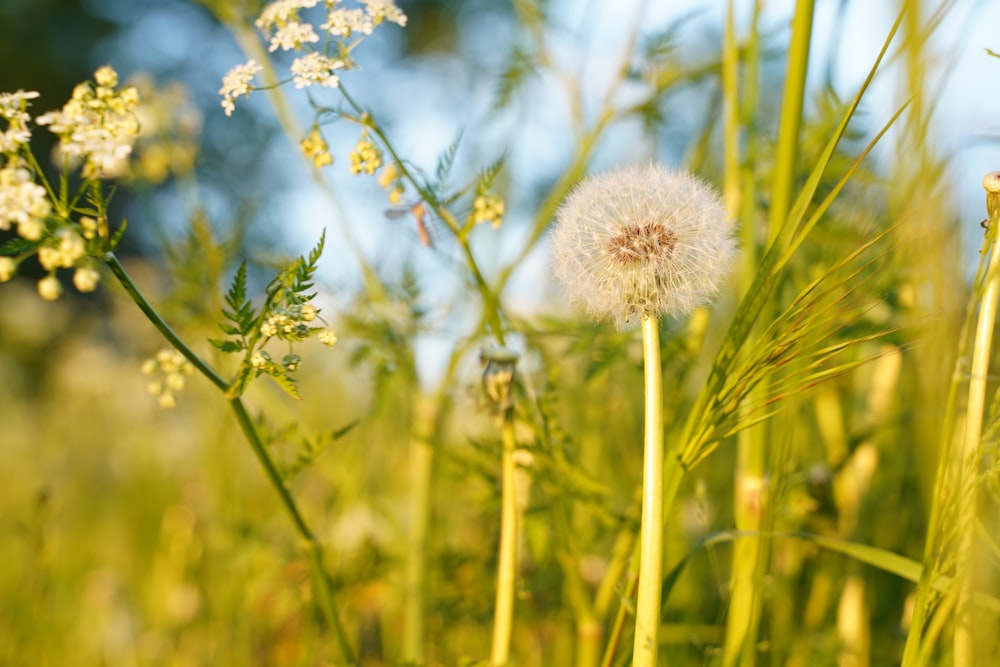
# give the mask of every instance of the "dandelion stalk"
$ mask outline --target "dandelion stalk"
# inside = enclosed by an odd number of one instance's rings
[[[645,398],[645,412],[641,524],[640,528],[639,569],[633,660],[634,667],[654,667],[657,663],[659,623],[660,619],[663,548],[663,484],[664,480],[662,371],[660,360],[658,319],[653,314],[642,317],[642,328]]]

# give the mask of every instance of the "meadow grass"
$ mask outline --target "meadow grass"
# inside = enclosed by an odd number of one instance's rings
[[[348,226],[327,233],[354,253],[362,274],[344,312],[324,313],[341,340],[331,353],[294,340],[304,364],[269,365],[253,356],[271,314],[308,303],[321,243],[263,288],[241,270],[230,243],[207,232],[195,210],[187,238],[166,242],[167,266],[95,252],[106,268],[100,312],[79,301],[41,302],[27,277],[0,286],[0,414],[7,464],[0,473],[0,560],[0,663],[15,665],[622,665],[630,662],[637,614],[655,608],[653,665],[981,665],[1000,652],[997,525],[999,420],[989,371],[1000,270],[996,240],[1000,206],[992,202],[985,230],[956,216],[945,167],[928,127],[936,108],[927,90],[934,54],[929,32],[954,5],[906,1],[863,83],[843,99],[807,81],[814,3],[799,0],[782,55],[781,106],[764,96],[776,50],[755,2],[748,21],[730,1],[716,56],[695,65],[680,57],[673,41],[686,22],[653,33],[640,12],[626,38],[617,76],[595,99],[556,55],[556,30],[542,3],[514,2],[522,42],[501,78],[502,100],[520,99],[533,72],[565,84],[575,145],[558,175],[519,212],[502,160],[465,175],[450,174],[462,145],[444,146],[433,175],[397,150],[392,130],[353,92],[346,72],[330,107],[313,100],[317,128],[351,128],[375,146],[408,198],[405,220],[434,242],[412,253],[436,253],[455,269],[452,308],[466,315],[432,387],[418,373],[418,342],[445,329],[426,308],[428,278],[406,269],[398,280],[366,257]],[[596,149],[618,125],[642,120],[651,145],[664,130],[674,94],[707,87],[705,124],[684,148],[686,168],[718,183],[742,242],[737,268],[717,302],[677,319],[641,317],[643,334],[560,307],[525,314],[511,281],[541,244],[567,194],[594,168]],[[296,119],[266,50],[235,2],[204,2],[263,66],[259,79],[290,142],[299,144],[314,119]],[[171,411],[158,408],[137,368],[166,343],[185,354],[196,370]],[[870,86],[891,65],[903,73],[896,110],[856,118]],[[519,218],[521,245],[497,266],[483,261],[480,238],[506,235]],[[642,495],[643,443],[662,444],[660,492]],[[980,267],[970,285],[959,237],[984,233]],[[890,140],[905,159],[875,163],[869,153]],[[640,517],[663,524],[654,550],[640,534]],[[203,342],[220,336],[215,320],[227,322],[230,346]],[[640,585],[641,550],[656,581]],[[204,299],[194,315],[179,295]],[[87,203],[103,211],[99,191]]]

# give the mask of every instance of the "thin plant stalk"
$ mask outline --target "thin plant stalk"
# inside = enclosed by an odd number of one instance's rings
[[[633,667],[655,667],[657,663],[661,602],[663,542],[664,490],[664,447],[662,401],[662,370],[660,360],[658,321],[656,314],[642,316],[642,331],[645,392],[645,412],[642,499],[639,552],[639,570],[633,657]]]
[[[317,603],[327,623],[333,631],[343,658],[350,665],[358,664],[343,628],[338,619],[333,601],[332,585],[324,567],[322,545],[310,528],[266,447],[260,437],[241,399],[235,397],[228,400],[243,434],[264,470],[266,477],[277,493],[299,536],[303,541],[314,576],[317,593]],[[129,276],[114,253],[107,253],[104,261],[128,295],[165,339],[179,352],[203,375],[224,393],[229,392],[229,384],[176,334],[145,297]]]
[[[508,408],[504,413],[500,430],[502,446],[501,471],[501,520],[497,575],[497,585],[491,654],[491,664],[495,667],[501,667],[508,664],[513,624],[513,614],[515,598],[518,549],[518,509],[515,488],[515,461],[514,456],[516,444],[514,433],[513,410]]]
[[[1000,223],[1000,217],[992,211],[989,233],[993,236],[991,256],[985,288],[982,298],[971,354],[970,380],[960,461],[961,479],[958,516],[964,528],[958,548],[959,557],[963,560],[956,583],[959,592],[954,638],[954,667],[973,667],[974,663],[973,601],[975,580],[974,573],[976,547],[975,524],[978,478],[978,465],[991,350],[1000,296],[1000,245],[996,241],[997,227]]]
[[[737,530],[749,535],[735,543],[730,581],[730,599],[723,652],[723,667],[738,665],[750,667],[755,663],[755,647],[762,609],[760,583],[763,579],[767,565],[767,549],[762,538],[756,535],[764,528],[768,506],[768,497],[765,481],[767,477],[766,423],[740,432],[738,437],[734,491],[734,522]],[[783,96],[768,232],[769,241],[774,241],[790,210],[796,170],[796,161],[812,30],[813,0],[798,0],[795,6],[785,88]],[[749,405],[758,404],[767,391],[767,384],[761,383],[743,407],[744,412]],[[738,197],[726,201],[732,211],[739,210],[740,202]],[[748,273],[755,269],[745,262],[743,266]],[[735,177],[727,175],[727,181],[735,181]],[[730,23],[734,20],[730,6]],[[736,91],[728,90],[728,95],[735,95]],[[748,285],[753,281],[748,279],[743,284]]]

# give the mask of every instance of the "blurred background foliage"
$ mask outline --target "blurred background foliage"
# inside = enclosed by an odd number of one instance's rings
[[[425,249],[409,223],[385,217],[384,191],[343,168],[356,131],[331,135],[333,200],[321,195],[261,94],[225,119],[217,102],[220,77],[243,58],[224,20],[239,21],[259,8],[250,0],[4,0],[0,5],[0,90],[39,90],[38,111],[54,108],[99,65],[110,62],[127,78],[142,72],[166,97],[164,155],[115,196],[116,213],[131,220],[123,252],[135,278],[189,341],[215,336],[222,291],[238,260],[248,256],[259,289],[275,265],[315,242],[321,228],[331,226],[320,297],[343,342],[331,353],[308,347],[298,403],[262,381],[249,392],[274,450],[328,550],[342,616],[364,665],[399,664],[410,505],[411,438],[430,431],[435,459],[426,558],[427,664],[460,665],[485,656],[492,613],[499,499],[496,437],[482,403],[469,291],[447,248]],[[204,382],[192,380],[173,411],[159,409],[137,368],[163,344],[120,290],[109,283],[92,297],[67,296],[53,305],[38,300],[29,273],[0,290],[0,541],[0,663],[12,665],[333,665],[336,655],[311,605],[308,569],[272,493],[221,401]],[[857,326],[898,327],[898,332],[854,354],[876,361],[782,402],[781,418],[770,431],[774,529],[855,540],[921,560],[944,408],[978,229],[948,178],[962,172],[921,123],[934,101],[920,99],[936,52],[917,38],[904,89],[918,98],[916,116],[850,184],[825,224],[796,257],[784,291],[790,295],[891,220],[899,229],[877,248],[877,268],[864,284],[867,311]],[[514,640],[517,665],[573,665],[583,596],[594,595],[619,536],[634,532],[641,429],[641,353],[636,336],[574,318],[546,278],[544,251],[533,251],[507,293],[532,412],[519,426],[519,442],[534,452]],[[533,216],[578,146],[572,119],[591,119],[597,108],[568,109],[570,99],[541,95],[556,82],[521,17],[542,6],[557,57],[574,65],[582,52],[576,20],[588,28],[615,12],[599,1],[561,15],[545,2],[400,1],[410,23],[366,42],[350,84],[413,161],[429,170],[462,128],[456,173],[471,172],[505,154],[508,164],[499,181],[510,211],[501,235],[481,233],[474,245],[488,267],[502,266],[524,247]],[[899,663],[911,584],[881,570],[791,537],[775,539],[765,591],[761,665],[882,665]],[[636,105],[594,153],[593,168],[654,157],[720,180],[720,24],[710,8],[698,7],[679,19],[645,26],[621,94]],[[731,442],[686,478],[668,530],[669,567],[690,554],[665,606],[669,664],[716,664],[723,634],[731,544],[703,540],[733,526]],[[668,413],[685,414],[722,335],[704,312],[662,334]],[[837,90],[835,72],[851,47],[845,39],[818,55],[799,157],[802,181],[853,91]],[[753,178],[768,184],[787,34],[780,12],[765,25]],[[886,118],[874,105],[856,121],[819,190],[821,198]],[[376,294],[349,247],[356,243],[384,282]],[[623,45],[601,34],[591,58],[613,62]],[[730,313],[736,298],[724,294],[717,310]],[[755,208],[763,219],[768,203],[763,193]]]

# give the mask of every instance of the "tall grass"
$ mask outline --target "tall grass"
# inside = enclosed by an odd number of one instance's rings
[[[76,302],[40,303],[26,277],[0,286],[0,435],[9,464],[0,473],[0,560],[0,664],[626,665],[633,633],[639,560],[643,443],[662,442],[663,503],[647,515],[662,523],[663,560],[651,568],[663,585],[641,591],[660,606],[658,664],[979,665],[998,652],[996,413],[990,371],[997,280],[995,204],[985,234],[975,220],[958,220],[946,173],[950,158],[935,149],[932,31],[955,6],[905,0],[864,80],[846,94],[809,80],[813,5],[797,1],[790,31],[771,32],[761,4],[727,3],[716,49],[694,61],[679,40],[695,19],[651,27],[642,2],[608,85],[597,92],[558,56],[565,36],[544,3],[514,2],[518,45],[502,73],[499,102],[531,105],[531,76],[563,84],[574,147],[544,185],[529,184],[500,161],[460,175],[464,143],[443,147],[434,170],[421,169],[427,157],[404,155],[392,126],[344,78],[334,105],[312,100],[318,118],[338,117],[330,132],[367,131],[406,188],[406,223],[432,240],[411,250],[439,258],[452,274],[385,270],[362,250],[349,224],[326,238],[350,249],[362,274],[335,319],[340,344],[322,356],[304,347],[297,400],[240,374],[220,351],[201,342],[219,332],[202,317],[191,317],[158,286],[164,266],[111,256],[101,315]],[[619,330],[567,309],[556,291],[544,311],[519,310],[516,280],[541,248],[559,206],[621,129],[642,126],[642,158],[687,156],[684,166],[720,184],[743,247],[732,285],[717,303],[688,317]],[[189,235],[164,251],[167,256],[227,258],[205,269],[218,295],[194,288],[204,274],[168,266],[177,294],[202,293],[205,311],[217,310],[238,262],[225,242],[205,232],[194,209]],[[191,382],[171,412],[144,396],[138,361],[165,342],[185,351],[209,382]],[[680,99],[704,104],[704,122],[675,155],[656,153]],[[238,3],[212,2],[250,57],[269,59]],[[297,145],[312,119],[295,117],[287,85],[268,92],[288,139]],[[664,378],[654,407],[665,417],[660,434],[644,423],[643,358]],[[449,343],[433,384],[420,380],[418,351],[429,338]],[[892,73],[901,74],[895,109],[864,107],[872,85]],[[476,224],[474,200],[498,194],[508,205],[500,228]],[[984,233],[980,269],[969,286],[959,237]],[[444,281],[450,290],[446,324],[432,308]],[[875,162],[871,154],[889,142],[898,159]],[[313,173],[334,206],[338,195],[317,169]],[[269,297],[250,280],[248,299],[259,305]],[[386,224],[380,205],[365,224]],[[493,243],[509,251],[485,260]],[[281,77],[265,69],[265,87]]]

